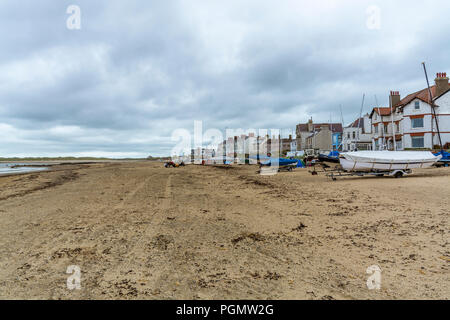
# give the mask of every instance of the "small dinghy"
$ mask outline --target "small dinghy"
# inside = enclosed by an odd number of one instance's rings
[[[341,153],[339,159],[342,168],[346,171],[357,171],[361,172],[368,171],[383,171],[408,170],[418,168],[426,168],[431,166],[441,159],[442,155],[434,156],[431,152],[423,151],[359,151],[355,152]]]
[[[435,156],[441,156],[441,159],[438,161],[439,165],[442,165],[446,167],[450,166],[450,153],[443,150],[439,151],[441,152],[434,153]]]
[[[299,168],[297,167],[303,168],[305,167],[302,161],[298,159],[273,158],[270,158],[268,161],[260,163],[260,168],[259,173],[269,175],[277,173],[275,172],[286,171],[291,171],[295,168]]]
[[[319,154],[318,159],[319,161],[324,162],[332,162],[339,163],[339,151],[331,151],[327,154],[329,155],[323,154]]]
[[[279,159],[274,158],[270,158],[268,161],[260,163],[264,166],[285,166],[295,164],[297,164],[299,160],[297,159],[293,159],[277,158]]]

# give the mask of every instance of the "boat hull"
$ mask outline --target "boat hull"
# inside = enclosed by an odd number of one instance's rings
[[[368,171],[366,172],[375,171],[383,171],[400,170],[404,170],[420,168],[427,168],[433,166],[436,161],[419,162],[405,163],[391,163],[369,162],[364,162],[352,160],[348,160],[344,158],[340,158],[340,163],[343,169],[347,171]]]
[[[382,171],[405,170],[421,168],[427,168],[432,166],[442,157],[432,155],[431,153],[423,152],[418,152],[414,153],[410,152],[384,152],[354,152],[341,155],[339,159],[342,167],[345,171],[360,171],[364,172],[377,171]]]
[[[339,158],[337,157],[332,157],[320,154],[319,153],[318,159],[319,161],[324,162],[330,162],[339,163]]]

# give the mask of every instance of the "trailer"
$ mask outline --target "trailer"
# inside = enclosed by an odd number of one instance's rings
[[[313,175],[318,175],[318,173],[322,172],[333,181],[337,181],[337,177],[354,176],[360,176],[358,177],[367,176],[375,176],[379,177],[386,176],[392,176],[396,178],[400,178],[404,176],[408,175],[412,173],[412,169],[404,169],[382,170],[360,171],[346,171],[339,165],[334,166],[333,168],[326,164],[322,163],[317,163],[322,167],[322,171],[316,170],[316,165],[313,166],[313,171],[308,171]]]
[[[336,181],[337,177],[352,176],[360,176],[358,177],[367,176],[375,176],[379,177],[386,176],[392,176],[396,178],[400,178],[404,176],[408,175],[412,173],[412,169],[398,169],[394,170],[386,171],[381,170],[369,171],[350,171],[350,172],[342,170],[333,170],[326,173],[326,176],[330,178],[334,181]]]

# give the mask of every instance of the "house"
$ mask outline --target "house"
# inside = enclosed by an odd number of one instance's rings
[[[305,149],[331,150],[333,149],[333,132],[330,128],[328,124],[322,124],[322,126],[315,129],[315,131],[309,135],[306,139],[305,145]]]
[[[441,136],[442,144],[445,148],[450,146],[450,90],[449,79],[445,73],[438,73],[435,79],[435,85],[430,87],[432,98],[431,102],[428,88],[412,93],[401,99],[398,91],[391,91],[389,100],[391,107],[374,107],[369,117],[372,124],[372,142],[374,150],[378,150],[383,149],[394,150],[394,138],[396,150],[420,149],[438,149],[440,145],[434,113],[435,110]],[[432,100],[436,107],[434,112],[431,105]]]
[[[398,91],[391,91],[389,98],[390,107],[374,107],[369,117],[371,121],[372,131],[372,146],[373,150],[402,150],[403,146],[401,124],[403,117],[399,109],[400,95]]]
[[[364,116],[356,120],[348,126],[343,129],[342,146],[342,151],[367,150],[372,150],[372,129],[371,122],[369,114],[365,114]]]
[[[291,144],[293,140],[291,135],[290,134],[288,138],[281,138],[280,141],[280,150],[282,155],[286,155],[287,153],[287,152],[291,151]]]
[[[436,120],[431,105],[428,88],[427,88],[407,96],[398,103],[396,107],[398,107],[403,116],[402,124],[404,149],[416,148],[435,149],[440,148],[439,138],[437,134]],[[443,145],[450,143],[450,108],[449,79],[445,73],[438,73],[435,81],[435,85],[430,88],[433,100],[436,106],[435,110]]]
[[[290,144],[290,150],[288,151],[292,152],[296,152],[297,150],[297,139],[292,139],[291,143]]]
[[[315,146],[318,148],[316,149],[327,150],[337,149],[341,143],[342,139],[342,133],[343,131],[341,123],[319,123],[315,124],[311,118],[307,123],[299,124],[296,127],[296,135],[297,149],[298,151],[306,149],[310,149],[316,140],[312,139],[318,132],[326,127],[330,134],[323,132],[318,136],[320,136],[320,140],[326,136],[329,140],[321,142]],[[326,145],[330,148],[319,148],[319,144],[322,146]],[[308,143],[306,139],[310,138]]]
[[[438,86],[438,90],[435,94],[433,99],[436,107],[435,109],[437,116],[440,134],[441,135],[442,145],[444,149],[450,149],[450,90],[449,79],[444,72],[442,77],[436,79],[443,82],[443,84]],[[435,134],[434,143],[436,145],[439,141],[438,137]]]

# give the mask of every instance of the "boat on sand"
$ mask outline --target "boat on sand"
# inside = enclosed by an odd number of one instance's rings
[[[360,172],[371,171],[383,171],[408,170],[418,168],[426,168],[431,166],[441,159],[442,155],[436,156],[427,151],[359,151],[355,152],[341,153],[339,157],[340,164],[345,171],[356,171]]]
[[[318,157],[318,160],[322,162],[332,162],[339,163],[339,156],[340,152],[335,150],[334,151],[330,151],[327,155],[325,154],[320,153]]]

